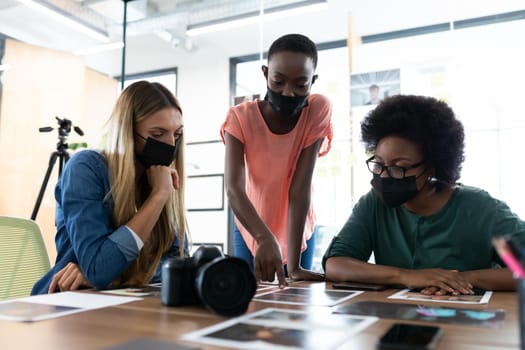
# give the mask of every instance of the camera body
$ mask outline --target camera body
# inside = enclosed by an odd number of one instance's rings
[[[66,136],[71,132],[71,128],[72,124],[71,120],[64,118],[65,119],[61,119],[58,117],[54,117],[56,118],[59,125],[59,135]]]
[[[167,260],[162,267],[162,278],[161,299],[163,304],[170,306],[178,306],[202,304],[212,311],[224,316],[236,316],[245,312],[256,291],[256,280],[247,263],[242,259],[224,256],[218,248],[211,246],[200,246],[191,257],[177,257]]]

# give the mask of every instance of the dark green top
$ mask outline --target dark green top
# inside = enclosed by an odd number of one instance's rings
[[[377,264],[410,269],[439,268],[464,271],[488,268],[503,265],[492,246],[491,237],[511,233],[519,235],[520,242],[525,242],[525,233],[521,228],[522,222],[505,203],[490,196],[486,191],[473,187],[458,185],[448,202],[439,212],[429,216],[419,216],[407,210],[402,206],[395,208],[386,207],[373,190],[361,197],[341,231],[334,237],[323,258],[323,269],[328,258],[336,256],[346,256],[367,262],[373,252]]]

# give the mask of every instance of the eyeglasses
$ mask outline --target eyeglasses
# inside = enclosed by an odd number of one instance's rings
[[[373,156],[366,160],[366,163],[370,172],[377,175],[380,175],[386,170],[388,174],[391,178],[400,179],[404,178],[406,171],[416,168],[422,165],[425,161],[425,159],[413,165],[408,167],[394,166],[386,166],[374,160],[375,156]]]

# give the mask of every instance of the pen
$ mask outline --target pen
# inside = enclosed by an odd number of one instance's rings
[[[492,241],[495,248],[498,254],[508,267],[513,273],[516,278],[525,278],[525,269],[523,266],[512,253],[507,243],[504,238],[500,237],[495,237]]]
[[[507,244],[508,247],[513,256],[520,262],[522,266],[525,266],[525,256],[522,248],[521,248],[519,243],[510,235],[504,235],[503,238]]]

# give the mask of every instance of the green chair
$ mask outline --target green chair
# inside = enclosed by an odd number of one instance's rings
[[[35,282],[47,272],[50,268],[50,264],[49,257],[42,236],[39,226],[33,220],[13,217],[0,216],[0,300],[18,297],[28,296]]]

